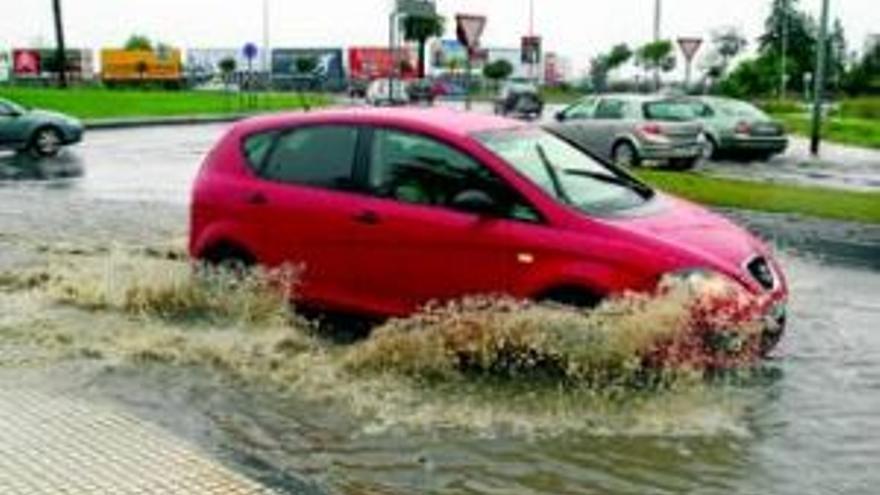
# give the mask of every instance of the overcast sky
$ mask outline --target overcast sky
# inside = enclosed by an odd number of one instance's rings
[[[138,32],[184,48],[238,46],[247,41],[261,42],[262,36],[262,0],[63,0],[69,46],[95,48],[122,44],[130,33]],[[654,0],[535,0],[535,32],[544,36],[546,49],[571,57],[574,67],[579,71],[585,67],[590,56],[617,42],[642,43],[651,36]],[[271,8],[271,39],[273,46],[339,46],[384,44],[387,39],[387,16],[392,0],[269,0]],[[771,0],[664,0],[663,36],[707,36],[713,27],[731,25],[740,27],[752,42],[760,34]],[[489,17],[483,46],[517,46],[519,37],[528,29],[528,0],[437,0],[440,11],[450,17],[459,12],[483,14]],[[0,48],[53,42],[51,0],[0,0]],[[860,50],[868,33],[880,31],[880,0],[831,0],[833,15],[842,19],[852,48]],[[818,18],[821,0],[800,0],[803,7]]]

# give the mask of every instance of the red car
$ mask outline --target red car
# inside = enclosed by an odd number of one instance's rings
[[[710,277],[775,300],[768,339],[774,345],[782,333],[787,289],[781,270],[762,243],[732,223],[697,206],[659,192],[544,129],[505,119],[441,109],[357,109],[253,118],[235,125],[208,155],[196,181],[192,201],[190,251],[192,258],[217,263],[229,261],[274,266],[289,262],[302,265],[305,271],[296,295],[307,305],[330,310],[385,316],[409,314],[427,301],[490,293],[587,305],[626,290],[651,291],[665,275]]]

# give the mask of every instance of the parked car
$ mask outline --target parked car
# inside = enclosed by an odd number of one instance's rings
[[[788,139],[783,125],[749,103],[733,99],[718,97],[697,97],[687,99],[694,107],[695,114],[704,127],[705,143],[704,157],[713,158],[720,154],[729,153],[750,154],[763,159],[767,159],[786,150],[788,146]]]
[[[410,82],[407,86],[407,92],[410,103],[422,103],[433,104],[436,97],[433,90],[433,84],[428,80],[418,80]]]
[[[364,79],[352,79],[349,81],[348,92],[350,98],[366,98],[367,92],[369,85],[369,81]]]
[[[235,124],[208,155],[193,188],[189,255],[206,263],[277,266],[291,262],[304,268],[295,295],[305,307],[380,316],[406,315],[426,303],[482,294],[499,294],[587,306],[627,290],[650,291],[666,276],[688,279],[701,277],[775,303],[767,322],[766,345],[771,348],[783,331],[787,287],[781,270],[766,246],[746,232],[712,212],[655,190],[613,165],[606,164],[542,128],[497,117],[438,109],[356,109],[258,117]]]
[[[672,169],[683,170],[694,168],[703,155],[704,149],[702,125],[695,121],[696,117],[693,107],[684,101],[658,96],[614,94],[587,97],[557,113],[555,117],[558,123],[548,126],[550,130],[623,167],[635,167],[647,162],[657,162]]]
[[[9,148],[20,151],[30,151],[36,155],[45,157],[58,155],[63,146],[77,143],[82,139],[84,131],[82,123],[74,118],[60,113],[27,108],[5,99],[0,98],[0,148]]]
[[[537,86],[533,81],[519,79],[515,79],[506,82],[502,88],[494,104],[494,110],[497,115],[511,115],[528,119],[535,119],[540,118],[543,113],[544,103]]]
[[[385,78],[372,81],[367,88],[366,101],[369,105],[376,106],[389,106],[404,105],[409,102],[409,95],[407,92],[407,82],[396,79],[392,82]]]

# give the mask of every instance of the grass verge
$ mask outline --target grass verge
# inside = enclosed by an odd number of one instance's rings
[[[64,90],[47,88],[2,87],[0,91],[0,97],[7,98],[25,106],[61,112],[83,119],[97,119],[199,115],[217,115],[264,111],[298,110],[306,106],[317,107],[329,104],[329,98],[323,95],[290,93],[260,93],[251,104],[242,96],[234,93],[212,92],[144,90],[112,90],[100,88],[79,88]]]
[[[880,149],[880,120],[859,118],[841,117],[832,117],[824,122],[823,137],[829,141],[874,149]],[[811,121],[808,116],[797,114],[779,114],[773,116],[782,121],[790,132],[803,136],[809,136],[811,132]]]
[[[646,171],[638,172],[639,177],[660,189],[696,202],[709,205],[781,213],[789,213],[829,219],[880,224],[880,193],[844,191],[831,189],[766,183],[732,179],[709,177],[700,174],[654,171]]]

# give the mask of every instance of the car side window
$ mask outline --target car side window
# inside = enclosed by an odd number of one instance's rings
[[[406,203],[454,209],[453,200],[457,195],[467,190],[478,189],[488,193],[502,208],[502,216],[525,221],[539,221],[539,215],[493,173],[470,157],[436,140],[416,134],[393,130],[377,129],[374,133],[368,182],[369,189],[375,195]]]
[[[596,108],[595,117],[598,119],[623,119],[624,117],[626,105],[624,101],[616,99],[603,99]]]
[[[299,128],[279,136],[259,173],[261,177],[274,181],[298,184],[340,190],[350,190],[354,188],[353,173],[359,129],[352,126],[327,125]],[[258,141],[252,143],[251,153],[258,157],[265,144]],[[246,142],[244,153],[248,154],[248,147]]]
[[[568,119],[587,119],[592,118],[596,107],[596,100],[590,97],[589,99],[583,100],[575,104],[566,111],[564,116]]]

